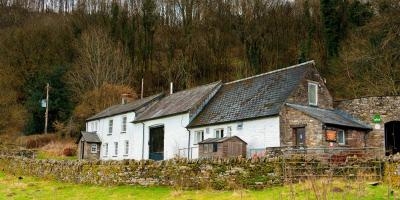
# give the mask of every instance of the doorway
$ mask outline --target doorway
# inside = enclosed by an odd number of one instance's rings
[[[163,160],[164,158],[164,126],[160,126],[156,127],[150,127],[149,145],[149,159],[156,160]]]
[[[392,122],[385,123],[385,129],[384,127],[385,133],[385,143],[386,155],[391,155],[400,152],[400,121],[390,121]]]
[[[306,146],[305,135],[305,127],[298,127],[300,128],[295,128],[293,129],[295,138],[295,141],[296,147],[303,148]]]

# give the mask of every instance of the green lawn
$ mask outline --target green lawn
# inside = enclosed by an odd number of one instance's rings
[[[261,190],[221,191],[204,190],[196,191],[179,191],[164,187],[151,187],[123,186],[107,187],[88,185],[63,183],[52,181],[42,180],[30,177],[24,177],[21,181],[17,177],[6,174],[0,172],[0,200],[5,199],[101,199],[155,199],[159,200],[164,199],[178,200],[199,199],[285,199],[292,199],[293,195],[297,199],[316,199],[314,191],[318,190],[321,195],[324,190],[329,191],[326,196],[330,199],[364,199],[368,200],[383,199],[387,199],[387,195],[388,187],[384,185],[376,186],[370,186],[363,182],[348,182],[338,181],[328,185],[314,184],[316,189],[312,189],[313,184],[309,182],[300,184],[296,184],[292,186],[278,187]]]

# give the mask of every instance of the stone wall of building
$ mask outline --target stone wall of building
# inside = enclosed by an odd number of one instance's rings
[[[295,137],[293,132],[293,128],[300,127],[304,127],[306,134],[305,133],[306,145],[308,147],[320,147],[324,145],[325,138],[322,127],[323,124],[319,121],[295,109],[285,106],[281,111],[280,115],[281,139],[281,146],[295,146]]]
[[[78,158],[81,158],[82,150],[82,143],[83,143],[84,147],[83,149],[84,151],[83,159],[94,160],[96,160],[100,158],[100,152],[101,144],[99,143],[95,143],[83,142],[80,140],[78,147]],[[96,144],[97,146],[97,151],[96,153],[92,153],[91,150],[91,146],[92,144]]]
[[[400,96],[387,96],[383,97],[367,97],[355,99],[339,101],[335,102],[337,108],[347,112],[357,118],[370,125],[374,129],[367,134],[366,142],[368,147],[377,147],[384,148],[385,144],[384,137],[384,127],[385,123],[393,121],[400,121]],[[373,123],[372,119],[374,115],[380,115],[383,122],[377,123]]]
[[[304,105],[308,106],[308,85],[309,81],[315,82],[319,84],[318,91],[318,107],[329,109],[333,108],[333,99],[321,76],[315,68],[310,68],[306,75],[298,87],[293,92],[286,101],[289,103]]]
[[[285,106],[281,112],[280,124],[281,128],[281,142],[282,146],[295,146],[295,136],[293,132],[293,128],[304,127],[305,129],[306,146],[310,148],[315,147],[324,147],[333,146],[331,147],[342,146],[338,144],[339,143],[326,141],[326,133],[324,128],[323,123],[307,115],[302,112],[287,106]],[[349,129],[334,127],[330,126],[325,128],[335,129],[336,130],[341,129],[345,131],[345,137],[346,141],[344,147],[362,148],[366,146],[365,137],[366,132],[365,131]]]

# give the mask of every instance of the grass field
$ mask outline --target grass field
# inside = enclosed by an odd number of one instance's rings
[[[18,177],[6,174],[0,172],[0,199],[69,199],[138,199],[142,200],[151,199],[155,199],[159,200],[164,199],[179,200],[200,199],[263,199],[316,199],[316,193],[321,196],[324,192],[329,199],[364,199],[369,200],[384,199],[388,199],[388,187],[384,185],[370,186],[364,182],[353,183],[349,182],[337,181],[328,185],[321,185],[323,182],[314,185],[308,182],[282,187],[277,187],[261,190],[220,191],[205,190],[195,191],[182,191],[164,187],[149,187],[127,186],[120,186],[108,187],[78,184],[63,183],[45,180],[29,177],[24,177],[21,181]],[[390,198],[393,199],[393,194]]]

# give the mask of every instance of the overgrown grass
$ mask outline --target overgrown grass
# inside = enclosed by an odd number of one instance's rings
[[[36,155],[36,159],[45,159],[62,160],[77,160],[77,156],[71,156],[55,155],[42,150],[38,150]]]
[[[159,200],[164,199],[179,200],[196,199],[200,200],[211,199],[247,199],[251,200],[256,199],[316,199],[315,195],[311,188],[312,184],[308,182],[281,187],[277,187],[261,190],[218,191],[207,190],[177,191],[167,187],[150,187],[128,186],[119,186],[107,187],[90,185],[63,183],[45,180],[29,177],[24,177],[20,178],[0,172],[0,199],[72,199],[144,199],[155,199]],[[365,183],[362,183],[363,188],[361,190],[358,183],[347,182],[342,180],[338,180],[333,182],[328,195],[329,199],[360,199],[371,200],[388,199],[388,189],[385,185],[371,186]],[[392,200],[394,195],[390,195]]]

